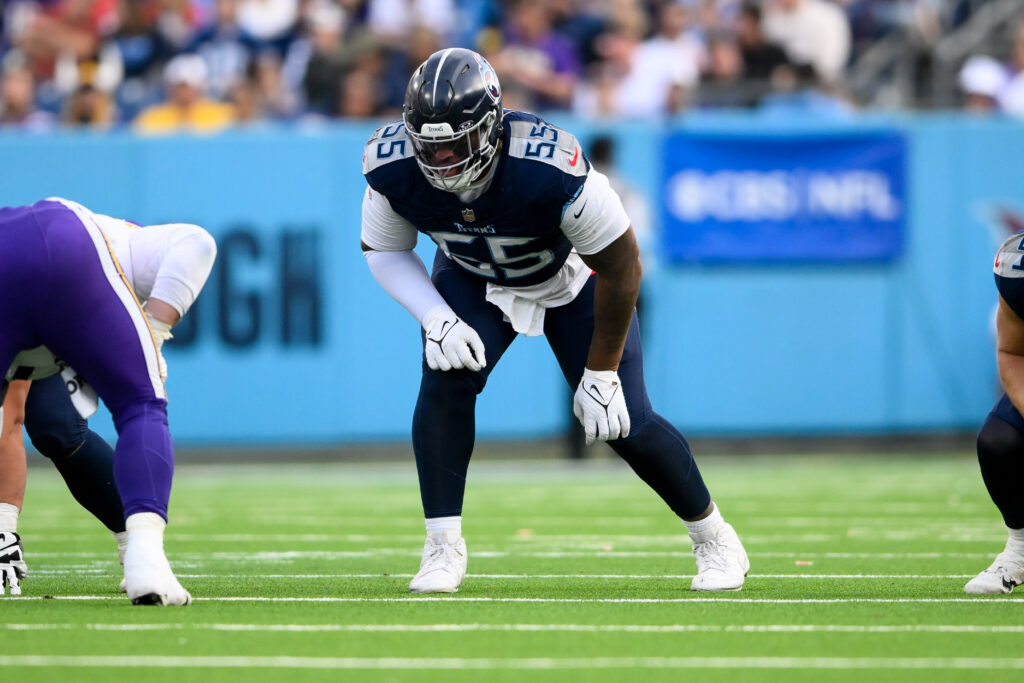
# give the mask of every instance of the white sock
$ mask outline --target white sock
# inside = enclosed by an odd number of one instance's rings
[[[124,557],[127,547],[129,534],[128,534],[127,530],[122,532],[112,532],[116,540],[118,547],[118,556],[119,562],[123,567],[124,563]]]
[[[7,503],[0,503],[0,532],[17,532],[17,525],[19,514],[19,510],[17,506]]]
[[[709,516],[694,522],[684,521],[693,542],[700,543],[708,540],[714,537],[719,527],[724,523],[724,519],[716,505],[712,503],[713,509]]]
[[[126,535],[129,537],[138,537],[157,542],[162,549],[163,537],[166,521],[158,514],[150,512],[143,513],[135,513],[126,518]]]
[[[427,536],[434,536],[442,533],[446,536],[448,541],[452,543],[462,536],[462,516],[450,516],[449,517],[429,518],[425,520]]]
[[[1015,551],[1021,554],[1024,554],[1024,529],[1012,529],[1008,528],[1009,536],[1007,544],[1007,548]]]

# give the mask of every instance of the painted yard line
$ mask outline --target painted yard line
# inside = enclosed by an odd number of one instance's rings
[[[100,631],[127,631],[203,630],[236,632],[519,632],[650,633],[654,634],[696,632],[721,633],[860,633],[877,634],[900,633],[1011,634],[1024,633],[1024,626],[1016,625],[994,626],[900,624],[896,625],[760,624],[743,625],[685,624],[652,625],[642,624],[601,625],[589,624],[234,624],[212,623],[208,624],[164,623],[140,624],[71,624],[67,623],[55,624],[8,623],[0,625],[0,630],[21,631],[89,630]]]
[[[987,514],[979,514],[975,517],[959,515],[950,515],[948,509],[941,514],[913,516],[896,513],[889,515],[872,515],[850,514],[849,511],[840,512],[833,516],[821,515],[810,516],[782,515],[776,517],[753,517],[742,521],[743,526],[794,527],[835,526],[876,526],[891,522],[901,527],[940,526],[979,526],[996,531],[1006,531],[994,524],[991,516]]]
[[[176,572],[177,578],[196,579],[324,579],[378,579],[385,578],[406,579],[414,577],[413,573],[348,573],[322,574],[272,574],[254,573],[242,574],[190,573]],[[520,580],[551,579],[555,580],[574,579],[599,580],[669,580],[692,579],[694,574],[661,575],[637,574],[503,574],[469,573],[469,578],[501,580],[511,579]],[[822,580],[897,579],[960,579],[971,578],[976,574],[768,574],[749,574],[750,579],[799,579]],[[77,577],[83,579],[108,580],[112,578],[119,578],[121,574],[99,570],[74,570],[88,572],[93,575]],[[62,575],[69,572],[57,570],[34,570],[32,575]]]
[[[468,577],[476,579],[519,579],[526,580],[539,579],[642,580],[688,580],[693,578],[693,574],[666,575],[617,574],[485,574],[469,573]],[[913,575],[889,574],[751,574],[748,578],[807,579],[829,580],[838,579],[962,579],[972,577],[976,574],[955,574],[939,575],[935,574]],[[296,578],[322,579],[345,578],[366,578],[370,579],[385,578],[412,578],[414,574],[389,573],[385,574],[312,574],[308,575],[274,574],[270,575],[260,574],[180,574],[176,575],[183,578],[279,578],[283,579]]]
[[[420,533],[361,533],[355,534],[325,533],[235,534],[216,533],[212,534],[177,532],[173,534],[173,540],[185,542],[361,542],[376,541],[390,543],[397,541],[423,541]],[[654,544],[689,542],[685,529],[673,534],[655,533],[610,533],[599,531],[582,531],[578,533],[550,533],[540,529],[518,529],[506,527],[497,533],[477,530],[477,535],[500,536],[520,539],[525,532],[530,541],[569,542],[600,542],[605,541]],[[989,520],[980,520],[976,523],[965,523],[962,518],[908,520],[894,517],[892,521],[899,527],[898,531],[912,533],[916,535],[954,532],[959,531],[976,535],[980,533],[1005,540],[1006,531],[992,525]],[[818,518],[801,519],[763,520],[749,522],[743,526],[794,527],[840,527],[844,535],[851,529],[877,535],[885,519],[873,520],[858,517],[854,520],[847,519],[825,520]],[[40,533],[32,535],[36,543],[58,543],[81,540],[81,534],[60,533]],[[746,534],[743,539],[766,539],[771,542],[780,537],[800,539],[801,535],[760,535]],[[805,537],[818,538],[824,535],[819,533],[806,533]]]
[[[358,552],[330,551],[292,551],[245,553],[215,552],[204,555],[185,553],[178,553],[182,558],[205,557],[215,560],[248,561],[264,561],[307,559],[342,559],[356,557],[395,556],[420,556],[422,550],[396,549],[377,549],[372,551]],[[472,558],[553,558],[692,558],[692,550],[672,551],[619,551],[608,549],[564,551],[471,551]],[[839,559],[929,559],[952,558],[963,559],[992,558],[998,548],[994,548],[991,552],[975,553],[842,553],[793,551],[789,552],[747,552],[750,557],[774,557],[797,558],[815,557]]]
[[[415,596],[388,598],[340,597],[197,596],[193,595],[194,602],[268,602],[291,603],[405,603],[409,604],[445,601],[472,603],[539,603],[562,604],[681,604],[735,603],[744,604],[844,604],[865,603],[888,604],[913,604],[917,603],[944,604],[962,603],[980,605],[1011,605],[1024,606],[1024,599],[1012,598],[910,598],[865,598],[797,599],[691,597],[683,598],[525,598],[434,596]],[[44,600],[84,601],[127,600],[124,595],[32,596],[21,595],[1,599],[15,601]]]
[[[244,517],[256,523],[271,525],[286,524],[293,527],[328,527],[335,530],[338,526],[376,528],[384,526],[410,531],[414,528],[422,532],[423,521],[421,516],[414,524],[410,523],[410,517],[364,517],[342,514],[310,516],[290,512],[283,519],[280,515],[264,514],[262,510],[251,510]],[[666,517],[650,515],[631,515],[620,517],[600,517],[572,514],[555,518],[514,515],[514,523],[518,525],[568,524],[585,528],[596,526],[632,527],[663,524]],[[496,527],[508,529],[509,523],[505,517],[478,516],[473,517],[475,526],[482,528]],[[200,520],[174,521],[174,528],[182,530],[217,522],[213,519]],[[95,528],[95,521],[85,520],[76,525],[81,528]],[[959,510],[939,506],[935,512],[945,515]],[[990,513],[985,509],[977,519],[991,519]],[[970,516],[951,518],[950,523],[969,520]],[[851,511],[847,516],[856,517]],[[759,508],[756,512],[761,513],[764,508]],[[55,522],[60,518],[54,516]]]
[[[200,668],[347,669],[404,670],[454,670],[637,669],[834,669],[919,670],[947,669],[966,670],[1024,670],[1024,659],[1002,658],[860,658],[838,657],[617,657],[571,658],[354,658],[328,657],[149,656],[145,655],[113,656],[12,655],[0,657],[0,666],[40,667],[51,668],[63,667]]]
[[[397,541],[422,542],[423,536],[419,534],[404,534],[400,535],[388,533],[382,534],[321,534],[301,533],[279,534],[203,534],[173,533],[174,540],[182,542],[215,542],[219,543],[230,542],[305,542],[316,543],[333,542],[357,542],[364,543],[374,540],[380,540],[391,543]],[[61,543],[80,540],[81,534],[57,534],[42,533],[33,535],[34,543]],[[948,530],[948,524],[942,527]]]
[[[742,539],[746,547],[770,546],[775,547],[788,544],[830,544],[834,546],[852,540],[874,539],[884,541],[927,541],[934,544],[968,543],[997,548],[1006,542],[1006,533],[983,534],[971,529],[957,531],[944,527],[942,532],[925,529],[905,530],[888,532],[865,528],[852,528],[840,533],[816,533],[765,535],[744,534]],[[293,552],[336,552],[356,556],[368,553],[419,554],[423,540],[421,536],[388,537],[382,540],[409,544],[400,546],[366,547],[370,539],[348,539],[311,536],[289,535],[243,538],[232,538],[215,535],[175,536],[168,540],[185,546],[201,543],[205,546],[216,544],[223,546],[272,543],[278,545],[284,543],[302,548],[302,544],[332,548],[327,551],[298,549]],[[496,542],[489,535],[489,546],[519,544],[531,552],[557,552],[566,548],[582,551],[606,552],[616,547],[631,549],[635,552],[663,552],[644,548],[678,547],[688,553],[691,543],[685,536],[647,537],[608,535],[554,537],[541,534],[522,536],[507,533]],[[54,547],[82,537],[39,537],[34,542],[39,546]],[[347,544],[358,544],[359,550],[332,549]],[[181,552],[195,552],[183,548]],[[224,554],[236,553],[240,551],[228,551]]]
[[[365,551],[291,551],[246,553],[232,552],[220,552],[202,553],[171,550],[171,559],[188,560],[204,559],[242,561],[288,561],[298,559],[326,559],[371,558],[377,556],[420,556],[422,551],[406,548],[382,548]],[[998,547],[989,552],[961,553],[945,552],[892,553],[853,552],[823,552],[798,550],[786,552],[747,552],[750,557],[775,558],[880,559],[973,559],[994,557]],[[598,549],[591,551],[481,551],[475,550],[471,553],[474,559],[506,558],[510,557],[519,558],[653,558],[692,557],[692,551],[619,551]],[[30,561],[35,557],[78,558],[98,558],[102,561],[110,560],[114,553],[80,552],[33,552],[25,557]]]

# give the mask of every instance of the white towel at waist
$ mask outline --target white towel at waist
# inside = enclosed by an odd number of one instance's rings
[[[558,273],[542,283],[526,287],[513,287],[501,286],[489,283],[486,288],[486,300],[499,308],[515,330],[527,336],[539,336],[543,334],[545,309],[564,305],[574,300],[585,284],[592,272],[575,250],[570,254]]]

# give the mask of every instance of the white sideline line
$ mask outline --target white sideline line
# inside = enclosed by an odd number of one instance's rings
[[[698,632],[719,633],[944,633],[1012,634],[1024,633],[1024,625],[934,625],[912,624],[886,625],[756,624],[739,625],[687,624],[652,625],[638,624],[603,625],[585,624],[226,624],[218,623],[202,624],[168,623],[130,624],[8,623],[0,625],[0,630],[21,631],[91,630],[98,631],[138,631],[201,630],[235,632],[515,632],[650,633],[654,634]]]
[[[796,599],[696,597],[686,598],[513,598],[487,597],[428,596],[424,595],[392,598],[332,597],[200,596],[193,596],[193,602],[267,602],[290,603],[403,603],[410,604],[446,601],[474,603],[539,603],[562,604],[688,604],[729,603],[756,604],[843,604],[864,603],[887,604],[949,604],[960,603],[992,605],[1011,605],[1024,606],[1024,599],[1014,598],[988,598],[981,596],[974,598],[870,598]],[[124,595],[30,596],[9,596],[6,600],[52,600],[79,601],[128,600]]]
[[[662,669],[889,669],[916,670],[947,669],[968,670],[1011,670],[1024,669],[1024,659],[1000,658],[861,658],[839,657],[609,657],[583,658],[354,658],[332,657],[156,656],[139,655],[111,656],[23,655],[19,656],[0,656],[0,666],[41,667],[57,667],[210,668],[339,669],[412,670],[466,670],[625,669],[629,668]]]

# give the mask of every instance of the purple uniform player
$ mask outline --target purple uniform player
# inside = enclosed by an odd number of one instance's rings
[[[53,199],[26,206],[0,209],[0,286],[6,294],[0,300],[0,368],[7,369],[19,351],[43,344],[87,377],[110,410],[119,436],[115,449],[114,476],[123,503],[128,540],[124,561],[127,594],[134,604],[186,605],[192,598],[175,578],[162,548],[173,469],[173,451],[167,423],[166,396],[161,375],[161,353],[148,316],[139,303],[101,227],[101,217],[70,201]]]

